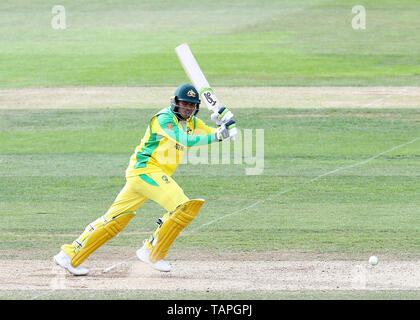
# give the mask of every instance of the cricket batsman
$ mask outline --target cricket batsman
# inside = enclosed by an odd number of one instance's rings
[[[186,148],[205,146],[217,142],[234,137],[237,131],[232,129],[236,126],[232,112],[223,107],[213,114],[211,118],[216,121],[217,128],[207,126],[197,115],[200,105],[199,93],[191,84],[184,84],[177,87],[170,101],[170,106],[159,111],[150,120],[144,136],[132,155],[126,170],[126,183],[106,213],[88,225],[82,234],[70,244],[64,244],[58,254],[54,256],[54,261],[74,275],[86,275],[89,270],[81,265],[90,255],[107,241],[122,231],[129,222],[136,214],[136,210],[149,199],[159,204],[167,212],[157,221],[158,227],[150,238],[144,240],[141,248],[136,251],[137,258],[160,271],[167,272],[171,270],[171,266],[163,259],[177,236],[195,218],[204,202],[201,198],[190,200],[184,193],[182,189],[171,176],[181,161]]]

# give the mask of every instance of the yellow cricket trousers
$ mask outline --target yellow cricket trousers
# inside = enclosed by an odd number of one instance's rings
[[[147,200],[151,200],[157,203],[161,206],[168,212],[172,212],[180,205],[190,200],[184,193],[181,187],[177,184],[175,180],[163,172],[155,172],[126,178],[126,183],[104,216],[99,218],[87,226],[82,234],[71,244],[66,244],[61,247],[72,258],[83,246],[93,231],[114,217],[122,213],[134,212]],[[167,213],[164,215],[165,219],[168,215]]]

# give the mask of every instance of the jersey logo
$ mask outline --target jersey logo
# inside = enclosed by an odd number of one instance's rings
[[[173,124],[172,123],[168,123],[166,126],[167,129],[172,130],[173,128]]]

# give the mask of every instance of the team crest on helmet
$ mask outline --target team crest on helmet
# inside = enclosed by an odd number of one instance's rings
[[[196,92],[195,94],[194,89],[193,91],[192,89],[188,91],[187,95],[191,97],[195,97],[194,98],[196,97]]]

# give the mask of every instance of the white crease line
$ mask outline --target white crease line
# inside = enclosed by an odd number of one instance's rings
[[[36,300],[41,297],[49,295],[58,289],[48,289],[50,290],[46,292],[33,297],[28,300]],[[46,290],[48,290],[47,288]]]
[[[415,142],[420,139],[420,137],[416,138],[403,144],[394,147],[369,158],[358,163],[338,168],[328,172],[320,175],[294,187],[280,192],[272,195],[266,198],[267,199],[260,200],[248,206],[238,210],[226,215],[220,217],[191,230],[192,231],[199,230],[206,226],[210,225],[219,221],[225,218],[241,212],[253,207],[261,203],[266,201],[271,198],[284,194],[288,192],[296,190],[305,185],[320,179],[326,176],[348,169],[363,165],[385,154]]]
[[[380,102],[392,96],[392,94],[390,94],[386,96],[376,100],[368,104],[362,106],[362,108],[364,107],[368,107]]]
[[[31,298],[30,300],[36,300],[41,297],[49,295],[59,289],[67,289],[63,283],[60,281],[57,283],[53,282],[51,283],[53,287],[56,286],[54,287],[56,288],[52,288],[46,292],[42,293]],[[133,256],[116,264],[110,267],[106,268],[102,271],[102,273],[106,273],[121,265],[126,263],[134,258],[136,258],[136,256]],[[61,278],[57,280],[63,280]],[[58,278],[54,278],[53,280],[56,279]],[[58,288],[57,286],[58,284]]]
[[[404,89],[398,92],[393,94],[389,94],[384,97],[383,97],[372,102],[365,105],[361,106],[361,108],[369,107],[383,101],[383,100],[387,99],[392,96],[396,95],[400,95],[401,94],[407,90],[407,88]]]
[[[119,266],[120,265],[124,264],[129,261],[132,260],[132,259],[138,257],[135,255],[127,259],[117,263],[117,264],[114,265],[110,267],[106,268],[102,271],[102,273],[106,273]]]

